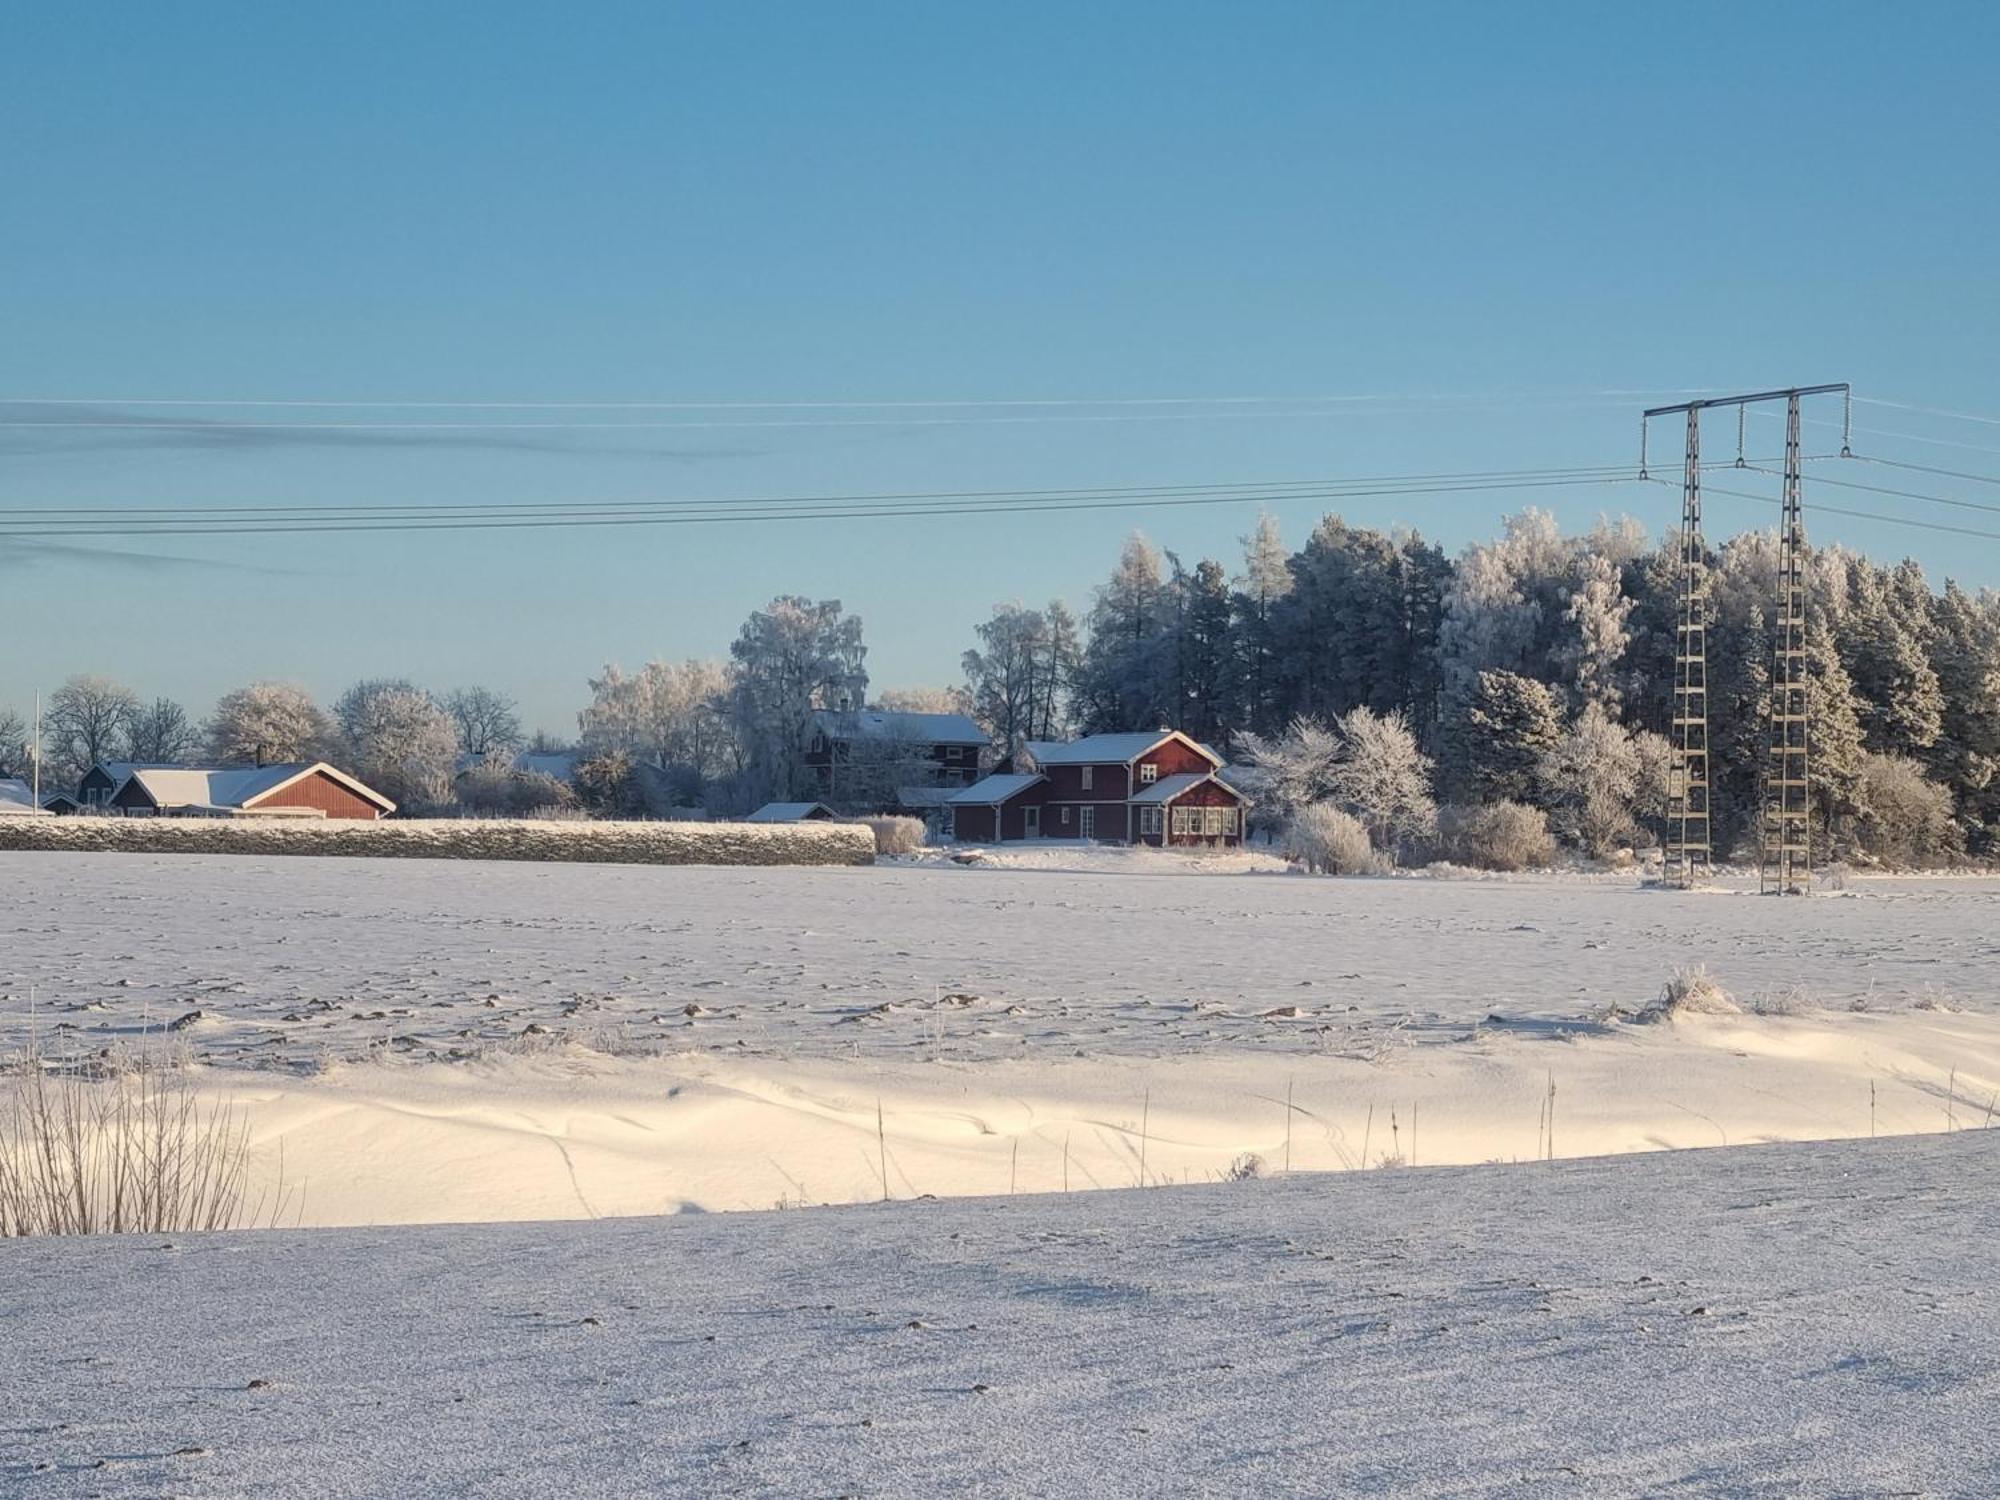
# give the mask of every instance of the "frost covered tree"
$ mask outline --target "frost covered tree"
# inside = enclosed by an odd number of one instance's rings
[[[2000,596],[1989,591],[1974,598],[1954,583],[1949,583],[1932,607],[1933,658],[1942,700],[1940,737],[1926,757],[1938,778],[1953,789],[1957,815],[1974,849],[1987,852],[2000,834]]]
[[[47,759],[62,772],[78,778],[98,762],[119,758],[141,705],[133,693],[105,676],[81,675],[68,678],[49,699],[44,718]]]
[[[886,712],[934,715],[969,715],[971,711],[971,696],[964,687],[915,687],[885,689],[872,695],[873,706]]]
[[[730,718],[731,672],[721,663],[691,659],[680,663],[653,661],[629,677],[615,665],[606,665],[601,676],[590,680],[592,703],[578,715],[582,746],[589,754],[617,751],[660,768],[678,770],[705,784],[740,770],[740,757]]]
[[[1511,800],[1534,806],[1540,793],[1540,772],[1545,757],[1558,746],[1563,731],[1559,702],[1547,685],[1516,673],[1503,671],[1479,672],[1456,732],[1459,737],[1459,758],[1464,767],[1467,787],[1479,801]]]
[[[1046,683],[1049,622],[1043,613],[1012,602],[996,606],[990,618],[975,628],[981,645],[963,653],[961,665],[969,683],[974,713],[1003,756],[1014,756],[1036,733],[1038,711]]]
[[[736,670],[731,700],[732,720],[746,752],[748,769],[762,795],[796,798],[813,792],[813,778],[805,758],[811,738],[812,713],[818,708],[861,707],[867,683],[860,617],[844,612],[838,600],[812,601],[799,596],[782,596],[750,616],[730,649]]]
[[[264,681],[230,692],[220,699],[206,726],[209,753],[224,764],[264,765],[325,759],[336,747],[338,728],[304,689],[289,683]]]
[[[1237,753],[1245,765],[1246,778],[1254,791],[1258,815],[1281,824],[1289,821],[1301,809],[1329,798],[1334,788],[1334,768],[1342,747],[1338,733],[1317,720],[1301,716],[1294,719],[1280,736],[1266,737],[1247,730],[1236,736]]]
[[[374,679],[355,684],[336,702],[335,713],[354,774],[402,805],[440,804],[450,798],[459,750],[457,732],[450,716],[429,694],[400,679]]]
[[[1580,706],[1595,704],[1615,715],[1622,700],[1620,672],[1630,641],[1629,621],[1635,604],[1624,596],[1619,568],[1608,555],[1587,552],[1577,560],[1569,601],[1561,616],[1566,629],[1555,654],[1557,668],[1566,675],[1574,701]]]
[[[1156,726],[1171,720],[1175,710],[1176,643],[1174,637],[1176,606],[1166,578],[1163,554],[1136,531],[1127,540],[1110,580],[1098,589],[1078,684],[1085,730],[1114,731]]]
[[[1839,623],[1837,645],[1861,703],[1861,718],[1871,751],[1915,758],[1935,744],[1942,732],[1943,699],[1936,673],[1926,655],[1923,634],[1892,587],[1894,581],[1864,559],[1855,558],[1849,570],[1850,605]]]
[[[461,752],[479,762],[491,757],[508,757],[522,745],[523,737],[517,706],[513,699],[491,688],[474,686],[452,690],[442,704],[453,720]]]
[[[0,777],[29,777],[32,773],[31,731],[25,718],[17,712],[9,709],[0,709]]]
[[[1537,774],[1542,788],[1541,800],[1557,836],[1591,854],[1601,857],[1631,842],[1637,831],[1636,813],[1647,767],[1636,737],[1614,719],[1601,702],[1586,702],[1555,745],[1545,752]]]
[[[1909,757],[1869,755],[1864,762],[1861,795],[1863,806],[1857,826],[1857,842],[1867,854],[1894,866],[1918,866],[1940,863],[1963,849],[1963,834],[1953,817],[1949,791],[1924,777],[1922,765]]]
[[[179,764],[197,753],[201,737],[197,728],[179,704],[167,698],[158,698],[138,709],[128,725],[125,758],[135,762],[157,764]]]
[[[1230,726],[1241,721],[1239,686],[1232,629],[1232,609],[1227,581],[1220,563],[1204,559],[1187,579],[1183,593],[1184,603],[1177,640],[1180,662],[1181,703],[1170,724],[1205,742],[1222,738]]]
[[[1393,850],[1435,833],[1436,808],[1432,793],[1432,761],[1422,753],[1405,716],[1399,711],[1382,715],[1362,706],[1341,717],[1337,727],[1337,753],[1327,776],[1332,797],[1362,821],[1379,849]]]
[[[1275,608],[1292,590],[1291,571],[1276,519],[1267,511],[1260,513],[1256,529],[1241,541],[1244,549],[1243,571],[1234,582],[1233,626],[1238,668],[1242,675],[1241,693],[1244,727],[1256,733],[1269,733],[1277,728],[1282,700],[1281,649],[1273,624]]]

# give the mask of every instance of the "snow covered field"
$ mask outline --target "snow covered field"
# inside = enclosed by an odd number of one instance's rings
[[[1209,858],[1026,851],[968,869],[940,861],[850,869],[721,869],[0,853],[0,991],[6,995],[1,1046],[90,1055],[169,1022],[251,1121],[260,1179],[301,1190],[308,1225],[572,1217],[904,1197],[1214,1180],[1246,1153],[1303,1170],[1492,1160],[1981,1127],[2000,1088],[2000,884],[1979,880],[1867,881],[1807,902],[1642,890],[1634,878],[1329,880],[1285,875],[1255,854]],[[1675,966],[1700,960],[1755,1013],[1636,1023]]]
[[[1,1490],[35,1497],[838,1495],[1989,1495],[2000,1491],[1999,1131],[1945,1137],[1706,1151],[1510,1167],[1324,1176],[1147,1191],[610,1222],[0,1243]]]

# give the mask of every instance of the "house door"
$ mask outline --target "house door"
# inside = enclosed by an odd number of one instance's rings
[[[1087,805],[1080,809],[1079,821],[1081,838],[1085,840],[1092,840],[1095,836],[1095,819],[1096,807]]]
[[[1029,806],[1024,809],[1024,839],[1038,839],[1040,835],[1039,818],[1041,809],[1037,806]]]

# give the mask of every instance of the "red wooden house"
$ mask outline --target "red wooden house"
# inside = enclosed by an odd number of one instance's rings
[[[1156,846],[1233,845],[1241,841],[1246,798],[1215,775],[1223,763],[1217,754],[1176,730],[1094,735],[1075,742],[1030,742],[1023,755],[1028,766],[1008,775],[990,776],[948,799],[955,837],[973,842],[1042,838]]]
[[[133,769],[108,800],[108,805],[129,815],[230,817],[257,816],[374,820],[395,812],[396,803],[325,762],[242,768],[181,768],[141,767]]]

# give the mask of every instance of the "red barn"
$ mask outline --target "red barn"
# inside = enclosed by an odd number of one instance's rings
[[[244,768],[174,768],[142,767],[134,770],[109,798],[109,805],[130,815],[177,816],[280,816],[374,821],[395,811],[396,803],[325,762]]]
[[[1143,843],[1157,846],[1240,844],[1246,798],[1215,776],[1222,758],[1175,730],[1096,735],[1074,742],[1031,742],[1024,753],[1032,773],[988,777],[950,798],[956,838],[975,841],[1003,841],[1028,838],[1064,838],[1118,844]]]

